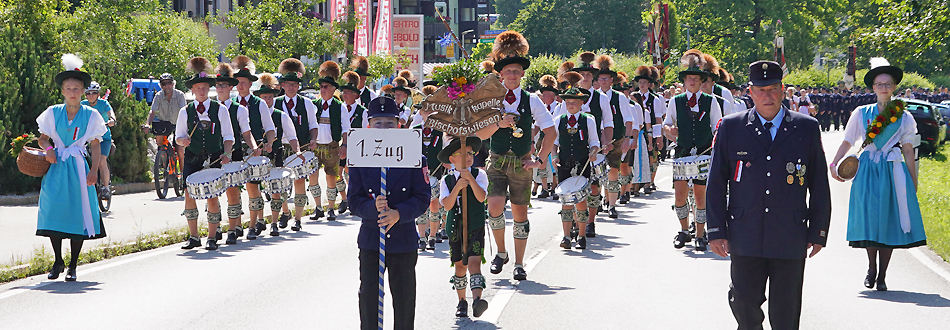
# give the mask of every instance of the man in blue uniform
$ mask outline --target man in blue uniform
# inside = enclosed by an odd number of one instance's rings
[[[801,312],[803,276],[807,249],[812,248],[809,257],[816,255],[826,243],[831,211],[826,159],[823,150],[817,121],[809,116],[781,107],[782,96],[782,68],[776,62],[760,61],[750,65],[751,94],[756,104],[755,108],[723,118],[717,135],[707,189],[707,203],[709,248],[722,257],[731,256],[731,279],[729,302],[740,329],[761,329],[764,316],[761,306],[765,299],[766,282],[769,284],[769,318],[773,329],[798,329]],[[731,198],[727,199],[727,189]]]
[[[417,250],[419,237],[415,230],[415,219],[423,214],[429,206],[431,191],[422,168],[390,168],[387,172],[387,186],[386,196],[380,195],[381,181],[381,168],[354,168],[349,168],[350,180],[347,190],[351,213],[361,218],[362,222],[358,236],[360,268],[359,308],[362,329],[377,329],[379,228],[388,227],[386,245],[386,267],[389,273],[389,285],[393,302],[394,329],[413,329],[416,295],[416,284],[415,267],[418,257]],[[393,99],[380,97],[370,101],[367,112],[371,128],[397,128],[400,109]]]

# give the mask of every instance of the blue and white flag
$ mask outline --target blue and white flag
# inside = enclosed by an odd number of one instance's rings
[[[439,39],[439,45],[443,47],[447,47],[452,44],[451,34],[447,31],[444,36]]]

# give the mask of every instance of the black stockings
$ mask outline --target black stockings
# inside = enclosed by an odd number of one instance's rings
[[[78,265],[78,258],[83,244],[83,240],[79,239],[70,239],[71,260],[69,266],[74,267]],[[63,264],[64,262],[62,255],[62,244],[63,238],[59,237],[50,237],[51,242],[55,258],[55,264]]]
[[[877,279],[884,279],[892,255],[893,249],[887,248],[875,248],[870,247],[866,248],[869,262],[868,275],[877,275]],[[881,260],[878,265],[877,259]]]

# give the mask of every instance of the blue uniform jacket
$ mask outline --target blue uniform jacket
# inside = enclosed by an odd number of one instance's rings
[[[400,219],[387,233],[386,249],[387,253],[404,253],[416,251],[419,237],[415,225],[415,219],[423,214],[428,209],[431,193],[431,189],[424,176],[422,168],[390,168],[387,172],[387,198],[389,206],[399,211]],[[350,178],[347,191],[347,196],[351,212],[363,219],[358,236],[358,245],[359,249],[378,250],[379,246],[379,228],[377,223],[379,214],[375,206],[375,196],[379,194],[381,185],[381,168],[358,168],[354,167],[349,169]]]
[[[808,243],[825,245],[830,222],[831,204],[826,163],[817,119],[787,109],[774,141],[769,142],[770,134],[763,126],[754,108],[723,118],[716,137],[712,163],[707,185],[707,227],[708,239],[728,239],[730,252],[742,256],[787,259],[805,258]],[[730,195],[727,202],[727,188]]]

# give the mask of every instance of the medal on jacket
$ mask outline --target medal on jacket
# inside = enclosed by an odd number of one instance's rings
[[[787,177],[787,182],[790,186],[791,185],[794,183],[794,179],[793,175],[789,174]]]
[[[804,178],[806,171],[806,166],[802,164],[798,164],[800,165],[797,165],[799,180],[800,186],[803,186],[804,184]]]
[[[788,162],[786,165],[786,170],[788,173],[789,174],[794,174],[796,169],[795,164],[791,162]]]
[[[568,129],[567,127],[567,132],[572,135],[576,134],[578,131],[578,129],[577,128],[569,127]]]

